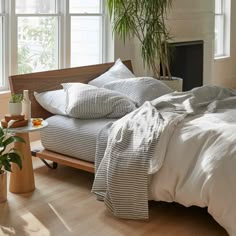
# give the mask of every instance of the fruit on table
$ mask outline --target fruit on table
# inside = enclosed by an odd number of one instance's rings
[[[42,124],[43,120],[42,118],[33,118],[32,121],[33,126],[38,126]]]

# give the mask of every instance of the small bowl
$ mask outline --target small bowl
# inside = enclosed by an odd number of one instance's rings
[[[42,124],[43,120],[42,118],[33,118],[31,122],[32,122],[33,126],[40,126]]]

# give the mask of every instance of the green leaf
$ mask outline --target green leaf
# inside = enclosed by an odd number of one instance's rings
[[[2,128],[0,128],[0,138],[2,138],[5,134]]]
[[[17,142],[26,143],[24,139],[18,136],[13,136],[13,137],[15,141],[13,142]]]
[[[107,6],[112,24],[112,28],[114,33],[115,33],[125,42],[127,38],[136,37],[140,43],[141,55],[143,60],[143,64],[148,66],[158,78],[160,71],[159,67],[160,63],[164,65],[165,68],[169,68],[168,52],[165,47],[162,46],[163,42],[165,44],[171,38],[170,33],[167,26],[165,22],[167,12],[171,8],[172,4],[172,0],[107,0]]]
[[[20,138],[22,137],[16,136],[10,136],[10,137],[6,139],[3,143],[4,146],[7,146],[12,143],[16,142],[20,142],[25,143],[24,139]]]
[[[12,172],[10,171],[13,171],[11,169],[11,165],[8,158],[8,153],[1,156],[1,165],[3,165],[5,170],[8,171]]]
[[[8,153],[6,153],[2,155],[1,154],[0,159],[1,163],[2,163],[7,160],[8,156]]]
[[[1,157],[1,156],[4,152],[6,148],[2,143],[0,146],[0,159]]]
[[[7,171],[12,172],[11,165],[10,163],[6,161],[6,162],[3,163],[4,169]]]
[[[14,142],[14,140],[13,136],[11,136],[8,138],[4,141],[3,140],[3,144],[5,147]]]
[[[22,161],[20,155],[16,154],[18,153],[13,152],[8,154],[9,157],[9,161],[14,163],[17,164],[20,169],[22,169]]]

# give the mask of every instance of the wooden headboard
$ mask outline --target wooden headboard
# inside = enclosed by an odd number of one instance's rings
[[[40,106],[34,97],[33,93],[34,91],[39,92],[43,92],[47,91],[60,89],[62,88],[61,83],[72,82],[76,82],[87,83],[91,80],[97,77],[107,71],[114,63],[107,63],[103,64],[100,64],[88,66],[78,67],[63,69],[42,72],[26,74],[9,76],[9,81],[10,85],[11,93],[23,93],[23,90],[29,90],[29,94],[31,102],[31,113],[33,118],[39,117],[45,119],[53,115]],[[130,60],[128,60],[123,62],[132,72],[132,65]]]

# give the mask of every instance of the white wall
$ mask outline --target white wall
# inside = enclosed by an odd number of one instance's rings
[[[215,84],[227,87],[236,88],[236,37],[236,26],[235,28],[236,22],[236,13],[235,15],[236,7],[236,2],[235,0],[231,0],[231,28],[230,57],[225,59],[222,59],[214,60],[213,69],[214,67],[214,72],[213,76]]]
[[[179,42],[183,41],[202,40],[204,41],[204,57],[203,80],[204,84],[209,84],[213,83],[212,78],[213,65],[214,45],[214,15],[213,11],[214,7],[214,0],[175,0],[173,6],[171,13],[168,19],[171,31],[174,36],[174,41]]]

